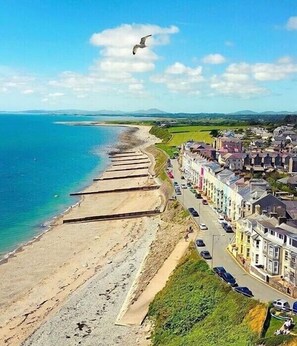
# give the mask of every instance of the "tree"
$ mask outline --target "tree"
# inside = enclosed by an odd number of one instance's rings
[[[210,132],[210,134],[211,136],[216,138],[216,136],[217,138],[219,134],[219,130],[215,129],[212,129]]]

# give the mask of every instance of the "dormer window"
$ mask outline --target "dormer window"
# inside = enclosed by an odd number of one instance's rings
[[[264,229],[264,233],[267,233],[268,232],[268,228],[265,227]]]

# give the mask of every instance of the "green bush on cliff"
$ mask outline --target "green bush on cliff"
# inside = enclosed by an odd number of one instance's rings
[[[263,304],[235,293],[212,273],[205,261],[200,258],[193,245],[191,250],[176,269],[163,290],[156,296],[149,309],[149,315],[154,323],[154,329],[152,340],[152,345],[173,346],[201,345],[206,346],[216,345],[225,346],[241,346],[254,345],[260,334],[265,317],[266,308]]]

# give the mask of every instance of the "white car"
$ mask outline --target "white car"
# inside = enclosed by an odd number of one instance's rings
[[[221,215],[219,215],[218,220],[218,221],[221,225],[223,222],[226,222],[224,217]]]
[[[274,305],[275,309],[280,310],[289,311],[290,309],[290,304],[288,302],[283,299],[278,299],[273,301],[273,307]]]
[[[187,185],[183,183],[182,185],[181,183],[181,188],[183,189],[187,189]]]
[[[208,228],[204,223],[200,223],[202,224],[199,224],[200,230],[208,230]]]

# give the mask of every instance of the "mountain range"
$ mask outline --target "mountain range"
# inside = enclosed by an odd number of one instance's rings
[[[221,115],[275,115],[279,114],[280,115],[297,114],[297,111],[269,111],[257,112],[250,110],[243,110],[235,112],[227,113],[223,113],[199,112],[195,113],[177,112],[179,113],[172,112],[168,112],[155,108],[144,110],[138,110],[129,112],[125,111],[117,110],[105,110],[91,111],[74,109],[52,110],[36,110],[14,111],[16,112],[8,111],[0,111],[0,113],[24,113],[39,114],[43,113],[50,114],[72,114],[82,115],[80,114],[89,115],[110,115],[119,116],[123,115],[130,116],[144,116],[157,115],[161,116],[180,115],[186,116],[187,115],[191,116],[216,115],[216,116]]]

